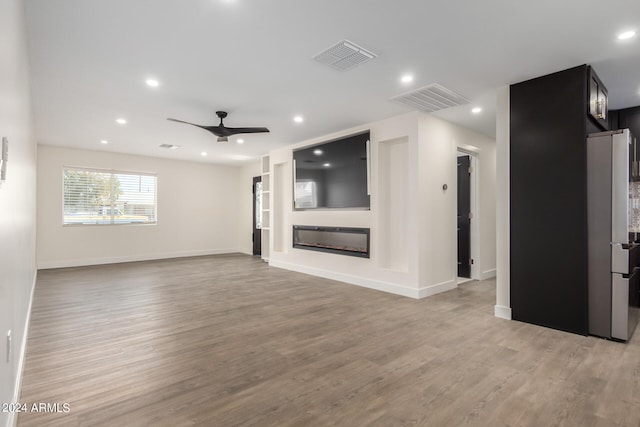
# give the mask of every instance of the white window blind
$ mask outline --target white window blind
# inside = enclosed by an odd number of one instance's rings
[[[156,197],[157,178],[155,174],[65,167],[63,171],[63,225],[90,224],[155,224],[157,216]]]

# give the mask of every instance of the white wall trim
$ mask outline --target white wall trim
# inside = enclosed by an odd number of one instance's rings
[[[500,318],[508,320],[512,320],[512,311],[510,307],[501,306],[499,305],[495,305],[494,308],[494,316]]]
[[[421,288],[418,291],[418,298],[423,298],[451,290],[457,288],[457,280],[456,279],[447,281],[437,284]]]
[[[35,288],[37,277],[37,270],[34,275],[31,287],[29,302],[27,311],[27,315],[25,320],[24,331],[19,355],[16,380],[14,386],[12,403],[20,402],[20,393],[26,355],[27,341],[33,302]],[[7,426],[17,426],[17,412],[11,411],[9,414]]]
[[[116,257],[91,258],[68,260],[42,261],[38,262],[38,269],[46,269],[74,267],[131,262],[145,261],[196,256],[202,256],[223,254],[236,253],[243,253],[241,249],[234,248],[228,249],[215,249],[205,250],[187,251],[136,255]]]
[[[417,299],[420,298],[419,293],[419,289],[397,284],[364,278],[327,270],[280,261],[271,259],[269,263],[270,266],[298,272],[312,275],[368,288]]]
[[[480,280],[486,280],[491,278],[496,277],[496,268],[488,270],[482,272]]]

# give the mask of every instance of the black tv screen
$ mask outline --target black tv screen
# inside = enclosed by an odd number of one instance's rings
[[[293,152],[295,178],[294,197],[294,209],[330,209],[335,208],[370,209],[370,198],[368,188],[368,147],[370,136],[370,131],[362,133],[298,150]]]

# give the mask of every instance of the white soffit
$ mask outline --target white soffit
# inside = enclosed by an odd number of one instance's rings
[[[313,57],[317,61],[340,71],[347,71],[378,56],[377,55],[347,40],[343,40],[339,42]]]
[[[416,110],[427,112],[433,112],[470,103],[468,99],[452,90],[438,84],[432,84],[421,88],[392,97],[390,100],[404,105]]]

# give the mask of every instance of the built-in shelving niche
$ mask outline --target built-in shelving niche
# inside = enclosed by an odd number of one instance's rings
[[[270,164],[270,160],[269,156],[263,156],[261,160],[262,199],[262,210],[263,226],[261,232],[261,256],[263,260],[269,261],[271,242],[271,179]]]
[[[273,165],[273,173],[272,175],[274,192],[273,190],[272,207],[272,247],[274,252],[287,252],[288,245],[285,245],[286,237],[288,231],[285,227],[285,212],[291,209],[291,200],[290,175],[287,174],[290,169],[290,163],[278,163]]]
[[[379,264],[381,268],[404,272],[409,270],[409,256],[406,242],[410,240],[409,229],[410,196],[409,191],[409,137],[402,137],[393,140],[381,141],[378,146],[378,165],[379,225],[377,246],[379,253]]]

